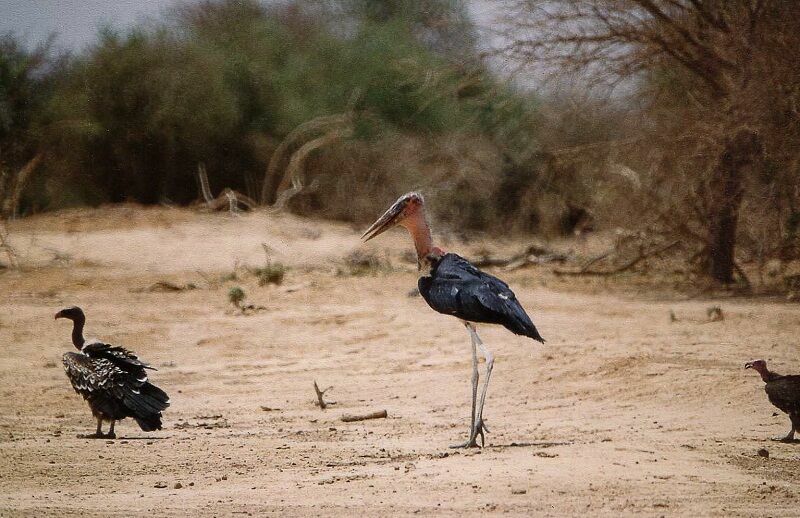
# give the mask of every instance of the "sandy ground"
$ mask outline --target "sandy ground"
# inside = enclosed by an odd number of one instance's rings
[[[788,432],[788,417],[774,414],[755,373],[741,369],[747,359],[766,357],[775,370],[799,372],[800,307],[751,299],[700,300],[652,293],[620,295],[598,286],[586,290],[533,268],[504,274],[548,341],[544,346],[490,326],[478,329],[497,357],[485,413],[490,432],[485,450],[450,450],[447,445],[464,440],[468,428],[470,360],[468,335],[457,321],[432,312],[421,298],[407,295],[416,284],[415,268],[399,259],[410,244],[398,230],[366,247],[391,261],[395,268],[360,276],[342,275],[342,257],[360,245],[356,228],[286,216],[202,214],[178,210],[119,207],[88,211],[75,211],[17,221],[9,229],[25,269],[0,273],[0,516],[86,515],[145,516],[470,514],[573,515],[800,516],[800,444],[776,444],[767,438]],[[68,322],[51,318],[59,308],[76,304],[87,310],[87,334],[128,347],[159,369],[150,377],[173,397],[162,432],[144,434],[130,419],[118,424],[115,441],[79,439],[95,425],[86,405],[72,390],[60,366],[61,353],[70,350]],[[259,287],[243,266],[264,263],[263,242],[290,268],[283,285]],[[265,309],[241,316],[227,303],[227,290],[236,284],[244,288],[250,302]],[[389,418],[344,424],[341,415],[387,409]],[[197,285],[197,290],[152,293],[146,289],[157,281]],[[337,404],[323,411],[314,405],[314,379]],[[705,309],[717,303],[724,309],[725,321],[705,324]],[[453,250],[468,254],[478,244],[452,244]],[[757,456],[760,447],[769,449],[769,459]],[[502,249],[514,243],[479,244]]]

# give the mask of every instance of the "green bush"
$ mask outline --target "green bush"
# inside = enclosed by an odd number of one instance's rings
[[[52,206],[123,201],[190,203],[198,198],[197,166],[204,163],[214,195],[227,186],[258,198],[267,164],[278,144],[299,125],[317,117],[350,112],[354,117],[352,135],[312,153],[306,164],[307,181],[316,178],[319,190],[302,194],[291,203],[292,210],[352,220],[367,220],[386,200],[405,189],[422,188],[435,197],[437,189],[459,193],[445,220],[475,228],[508,227],[497,223],[504,204],[502,193],[534,182],[541,164],[530,158],[537,147],[536,100],[496,81],[478,61],[474,33],[464,4],[457,0],[437,0],[430,2],[341,0],[323,4],[268,5],[254,0],[209,0],[177,7],[160,21],[124,32],[102,29],[97,42],[65,62],[41,111],[48,154],[37,190]],[[352,204],[353,193],[367,201]]]

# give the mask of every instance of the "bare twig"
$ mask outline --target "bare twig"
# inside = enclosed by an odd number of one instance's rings
[[[286,169],[282,180],[277,189],[280,193],[276,201],[272,207],[275,210],[283,210],[290,200],[303,189],[302,178],[305,166],[305,162],[309,155],[316,150],[326,146],[342,138],[349,136],[351,132],[350,127],[344,128],[335,128],[330,130],[321,136],[311,140],[302,145],[297,151],[293,153]]]
[[[263,181],[261,195],[261,205],[268,205],[274,193],[278,191],[279,178],[280,167],[290,159],[290,150],[296,147],[302,142],[311,138],[315,133],[326,131],[330,128],[335,128],[348,125],[352,117],[351,113],[318,117],[297,126],[281,143],[274,152],[269,162]],[[286,174],[282,178],[286,178]]]
[[[13,268],[18,268],[18,262],[16,253],[12,247],[8,243],[7,235],[7,231],[3,221],[0,219],[0,247],[6,254],[8,258],[10,266]]]
[[[224,210],[228,210],[232,212],[238,211],[238,206],[241,205],[249,210],[253,210],[257,207],[257,203],[251,198],[232,189],[226,188],[220,195],[215,198],[207,205],[208,209],[215,211]]]
[[[606,258],[616,251],[612,249],[591,258],[584,263],[581,268],[580,271],[585,273],[592,266],[598,262]]]
[[[10,194],[5,200],[1,200],[3,203],[2,210],[2,214],[12,218],[16,217],[19,205],[19,201],[25,186],[32,173],[39,165],[43,158],[43,153],[40,152],[24,165],[13,180],[13,186]]]
[[[234,213],[238,212],[237,201],[237,197],[234,191],[227,188],[222,194],[228,199],[229,212],[233,214]]]
[[[745,289],[749,290],[753,287],[749,279],[743,270],[738,263],[734,261],[733,265],[735,272],[739,275],[741,280],[744,285]]]
[[[354,422],[373,419],[387,418],[388,414],[386,410],[382,410],[380,411],[376,411],[368,414],[360,415],[350,415],[346,414],[341,416],[340,420],[344,422]]]
[[[213,195],[212,195],[205,165],[201,163],[202,164],[198,164],[198,177],[202,195],[205,201],[207,206],[211,206],[214,200]]]
[[[507,270],[513,270],[527,266],[537,264],[543,264],[553,262],[563,262],[567,260],[567,256],[564,254],[553,252],[537,245],[530,245],[526,249],[519,253],[506,258],[494,258],[486,255],[474,261],[474,264],[479,267],[499,266]]]
[[[227,208],[231,213],[235,213],[241,205],[250,210],[255,209],[258,205],[255,200],[230,188],[225,188],[217,198],[213,197],[206,169],[203,164],[198,164],[198,178],[202,194],[207,208],[214,211],[223,210]]]
[[[578,276],[582,275],[589,276],[610,276],[630,270],[642,261],[646,259],[660,254],[668,250],[677,246],[681,240],[675,240],[664,245],[652,249],[646,252],[643,250],[634,258],[619,266],[610,270],[605,270],[599,271],[582,269],[577,271],[559,270],[554,270],[555,275]]]
[[[313,385],[318,400],[317,404],[320,408],[324,410],[327,406],[331,405],[335,405],[337,403],[334,401],[325,401],[324,394],[333,387],[328,387],[324,390],[320,390],[318,385],[316,381],[314,381]]]

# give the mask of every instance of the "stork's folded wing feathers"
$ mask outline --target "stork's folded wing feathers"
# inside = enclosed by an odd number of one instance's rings
[[[420,278],[419,283],[420,292],[431,307],[438,312],[453,315],[466,321],[499,324],[516,333],[544,342],[531,320],[507,284],[501,280],[480,270],[457,254],[446,254],[435,266],[430,276]]]
[[[537,340],[544,342],[530,318],[524,310],[513,292],[507,286],[484,281],[473,295],[486,312],[492,314],[494,319],[516,334],[528,336]]]

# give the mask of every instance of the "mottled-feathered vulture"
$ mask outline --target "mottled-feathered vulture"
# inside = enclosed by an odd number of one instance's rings
[[[162,428],[162,413],[169,405],[169,398],[164,391],[150,383],[145,369],[156,370],[138,359],[136,355],[126,349],[82,337],[86,317],[79,307],[71,307],[60,311],[55,315],[55,319],[66,318],[73,321],[72,342],[79,352],[68,352],[63,355],[63,362],[66,373],[73,387],[88,403],[97,421],[96,433],[87,437],[93,438],[115,438],[114,427],[116,421],[129,417],[133,418],[144,431],[154,431]],[[102,421],[110,421],[108,434],[102,434]]]
[[[773,405],[789,415],[791,422],[791,429],[787,436],[777,439],[783,442],[794,442],[794,432],[800,433],[800,375],[782,375],[768,370],[765,360],[755,360],[745,364],[745,369],[752,368],[758,372],[765,383],[765,389],[769,400]]]

